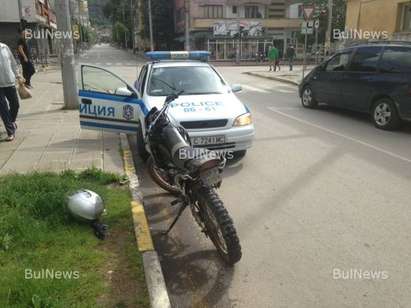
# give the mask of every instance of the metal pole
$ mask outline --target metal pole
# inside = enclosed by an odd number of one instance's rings
[[[80,32],[79,52],[81,53],[83,47],[84,37],[83,28],[82,19],[81,4],[81,0],[78,0],[78,24]]]
[[[78,93],[76,76],[75,69],[75,64],[72,38],[68,35],[64,35],[61,40],[60,57],[61,67],[63,86],[64,100],[64,104],[66,109],[78,109],[78,99],[77,95]],[[58,30],[63,32],[67,32],[72,31],[71,24],[70,14],[69,9],[69,0],[56,0],[56,9],[58,25]]]
[[[331,47],[331,38],[332,26],[333,8],[333,0],[328,0],[328,25],[326,35],[326,45],[329,50]]]
[[[306,55],[307,57],[306,52],[308,39],[307,30],[308,29],[307,27],[305,34],[304,52],[303,57],[303,63],[302,74],[302,78],[303,80],[305,76],[306,62]]]
[[[20,26],[22,26],[23,12],[22,13],[23,9],[21,0],[18,0],[18,4],[19,16],[19,22]]]
[[[148,0],[149,19],[149,24],[150,42],[150,47],[151,51],[154,51],[153,31],[152,15],[151,0]]]
[[[186,51],[190,51],[190,34],[189,30],[190,24],[190,18],[189,14],[190,10],[189,5],[189,1],[187,0],[185,0],[185,49]]]
[[[131,47],[134,54],[135,46],[135,13],[133,0],[130,0],[130,12],[131,28],[131,32],[130,30],[131,36]]]
[[[318,64],[319,56],[318,40],[319,28],[317,27],[315,27],[315,40],[316,56],[316,64]]]

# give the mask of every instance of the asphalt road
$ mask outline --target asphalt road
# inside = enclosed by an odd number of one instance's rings
[[[241,74],[248,70],[260,70],[264,68],[220,67],[220,72],[232,83],[241,83],[245,90],[237,96],[252,110],[256,129],[256,138],[253,146],[242,161],[226,169],[220,195],[234,220],[242,244],[243,258],[234,268],[226,268],[219,259],[210,241],[205,238],[187,211],[167,238],[159,234],[173,218],[174,209],[168,205],[173,198],[155,186],[145,172],[143,163],[136,159],[155,245],[159,252],[170,296],[175,307],[411,307],[411,297],[411,128],[408,124],[402,131],[392,132],[377,130],[366,116],[325,107],[318,110],[307,110],[302,108],[294,86]],[[134,66],[113,66],[116,71],[133,82],[136,71]],[[98,50],[101,60],[117,51],[105,47]]]

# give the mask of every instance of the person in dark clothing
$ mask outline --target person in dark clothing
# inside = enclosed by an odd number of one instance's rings
[[[4,140],[9,141],[14,140],[17,127],[16,120],[19,108],[19,101],[15,85],[16,79],[21,79],[15,59],[8,46],[0,42],[0,116],[3,121],[8,137]]]
[[[290,44],[287,49],[286,52],[286,57],[288,61],[290,69],[291,72],[293,69],[293,63],[295,56],[295,50],[293,46],[293,45]]]
[[[25,34],[25,30],[23,29],[24,30],[19,30],[20,34],[20,37],[17,43],[17,50],[19,59],[22,66],[24,80],[25,78],[25,84],[28,88],[32,88],[31,81],[31,77],[34,75],[35,71],[34,65],[31,60],[30,50],[29,49],[26,41]]]

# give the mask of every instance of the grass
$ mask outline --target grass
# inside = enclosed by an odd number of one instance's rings
[[[48,173],[35,173],[27,175],[11,175],[0,178],[0,307],[129,307],[148,307],[149,303],[144,281],[144,273],[142,267],[142,261],[135,244],[130,209],[130,195],[128,189],[117,184],[120,179],[115,175],[103,172],[97,169],[90,169],[80,173],[67,171],[60,174]],[[103,217],[103,222],[109,225],[110,234],[107,240],[101,241],[96,238],[88,225],[71,217],[66,208],[66,196],[81,188],[89,189],[98,193],[104,200],[108,215]],[[26,279],[25,274],[35,273],[39,274],[41,270],[60,271],[73,274],[71,279]]]

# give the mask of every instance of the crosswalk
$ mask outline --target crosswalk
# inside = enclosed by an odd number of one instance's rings
[[[292,85],[289,85],[278,82],[274,82],[269,85],[258,86],[242,85],[242,87],[244,90],[244,92],[255,92],[267,94],[270,93],[278,92],[288,94],[292,94],[297,93],[297,87]]]

